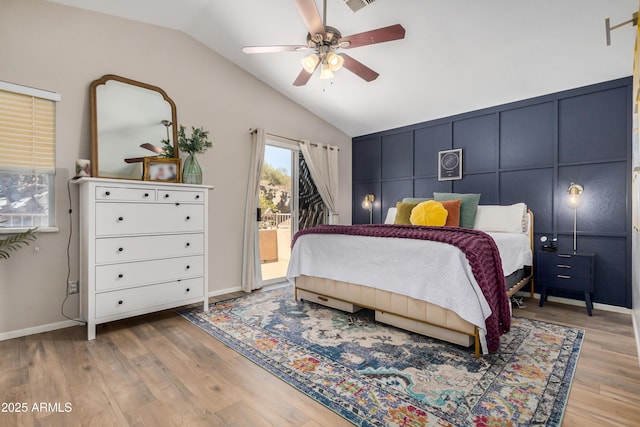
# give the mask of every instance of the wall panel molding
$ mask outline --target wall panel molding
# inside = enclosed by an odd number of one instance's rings
[[[629,77],[430,121],[353,138],[353,224],[368,222],[368,214],[360,206],[365,191],[375,193],[374,222],[381,222],[386,214],[386,210],[404,197],[430,197],[434,191],[477,192],[482,194],[480,204],[510,204],[523,201],[534,211],[537,246],[541,235],[558,238],[561,249],[572,249],[573,211],[566,205],[566,190],[570,182],[581,183],[585,188],[581,205],[578,209],[578,249],[595,252],[597,273],[594,301],[631,308],[631,101],[632,81]],[[463,180],[437,181],[437,152],[453,148],[463,148]]]

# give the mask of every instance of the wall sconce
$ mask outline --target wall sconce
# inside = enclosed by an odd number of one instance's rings
[[[372,213],[373,203],[376,197],[372,194],[366,194],[364,198],[362,204],[363,209],[367,209],[369,210],[369,214],[370,224],[372,224]]]
[[[581,195],[584,189],[580,184],[571,183],[567,191],[569,195],[568,203],[570,207],[574,209],[573,239],[573,250],[574,254],[576,253],[577,245],[576,246],[577,238],[577,209],[580,201]]]

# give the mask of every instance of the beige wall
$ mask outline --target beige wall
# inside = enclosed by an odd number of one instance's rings
[[[0,338],[5,338],[25,329],[42,327],[64,321],[59,310],[65,295],[67,275],[66,247],[69,236],[67,181],[73,174],[75,158],[90,158],[88,89],[91,82],[105,74],[115,74],[162,87],[177,105],[178,122],[187,126],[201,126],[210,131],[215,146],[198,158],[204,170],[204,183],[215,186],[210,198],[210,292],[215,293],[240,287],[244,206],[250,150],[249,128],[262,127],[270,132],[294,138],[305,138],[341,146],[340,179],[345,184],[341,187],[340,204],[342,222],[349,222],[351,217],[351,138],[281,95],[183,33],[37,0],[0,0],[0,80],[57,92],[63,97],[57,108],[57,156],[56,199],[57,233],[40,233],[36,245],[18,252],[9,260],[0,260]],[[78,279],[78,254],[77,235],[73,235],[71,247],[71,279]],[[67,301],[65,312],[74,317],[78,315],[78,299],[75,294]],[[77,226],[77,189],[71,185],[72,219]]]

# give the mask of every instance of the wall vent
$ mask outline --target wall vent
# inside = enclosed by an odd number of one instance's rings
[[[344,0],[345,3],[350,7],[353,12],[357,12],[359,10],[373,3],[376,0]]]

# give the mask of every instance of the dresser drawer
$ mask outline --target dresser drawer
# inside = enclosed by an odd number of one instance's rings
[[[174,306],[179,306],[181,301],[188,301],[204,297],[204,278],[195,278],[193,279],[175,281],[152,285],[101,293],[95,295],[95,311],[97,319],[125,314],[137,311],[153,311],[167,305]]]
[[[162,235],[152,236],[118,237],[96,238],[95,259],[96,264],[127,262],[162,258],[187,256],[201,254],[204,252],[204,235],[201,233],[197,234]]]
[[[204,203],[204,198],[205,194],[204,191],[200,191],[194,190],[195,191],[172,190],[163,190],[159,189],[157,193],[157,200],[160,202],[173,202]]]
[[[125,263],[101,265],[95,267],[95,286],[96,292],[111,290],[152,283],[196,277],[204,274],[204,257],[201,255],[197,256],[184,257]]]
[[[169,204],[110,203],[96,203],[96,236],[130,235],[141,234],[199,232],[204,230],[204,205],[200,204],[175,203]]]
[[[95,188],[95,194],[96,200],[101,201],[111,200],[114,201],[145,201],[152,202],[156,200],[156,190],[152,188],[127,188],[121,187],[99,186]]]

